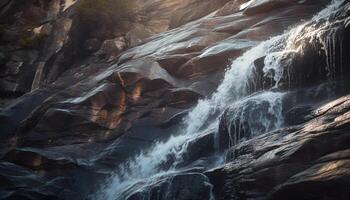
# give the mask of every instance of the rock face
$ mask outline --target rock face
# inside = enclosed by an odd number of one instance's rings
[[[259,0],[255,1],[235,0],[134,0],[133,18],[123,19],[117,26],[101,20],[99,29],[90,29],[79,16],[79,1],[67,0],[33,1],[29,0],[0,1],[0,97],[3,105],[0,111],[0,198],[5,199],[85,199],[96,192],[110,175],[121,164],[160,141],[165,141],[176,131],[186,115],[200,99],[210,96],[220,84],[224,74],[235,59],[262,42],[310,19],[327,5],[330,1],[298,0]],[[350,50],[349,2],[344,2],[336,14],[327,19],[330,25],[323,27],[316,39],[309,33],[298,42],[303,52],[289,51],[280,56],[283,69],[282,74],[271,66],[268,71],[264,71],[273,57],[263,56],[252,61],[254,75],[246,84],[251,94],[239,105],[232,99],[222,114],[217,127],[202,133],[198,138],[188,141],[187,151],[178,165],[181,170],[152,182],[138,182],[123,196],[128,199],[221,199],[345,199],[349,196],[350,146],[350,100],[349,93],[350,59],[345,56]],[[283,94],[277,103],[267,98],[262,102],[259,91],[269,90]],[[220,156],[227,154],[225,162],[212,166],[218,151]],[[168,169],[176,158],[170,157],[159,167]],[[232,66],[240,70],[243,66]]]
[[[207,177],[202,174],[196,173],[184,173],[186,174],[176,175],[168,179],[162,181],[153,185],[151,189],[144,188],[144,191],[139,191],[138,193],[130,195],[127,199],[129,200],[148,199],[174,199],[185,200],[190,199],[197,200],[206,199],[210,199],[211,196],[210,191],[211,185]]]
[[[206,172],[214,186],[214,189],[217,199],[250,199],[254,198],[285,199],[316,199],[320,198],[339,199],[346,199],[349,191],[343,187],[349,184],[349,177],[347,173],[348,159],[347,154],[349,146],[349,120],[348,116],[349,110],[349,96],[345,96],[315,110],[311,113],[312,119],[306,123],[298,126],[290,127],[259,136],[231,148],[228,163],[216,169]]]
[[[100,21],[93,23],[80,15],[82,8],[80,4],[81,0],[57,0],[41,1],[31,0],[27,1],[16,0],[14,1],[2,1],[0,17],[1,54],[0,58],[1,70],[1,85],[0,89],[2,99],[11,99],[53,82],[64,72],[72,68],[82,65],[82,62],[89,62],[95,56],[111,61],[115,61],[120,53],[128,47],[137,45],[147,38],[159,33],[163,32],[204,16],[223,5],[228,0],[217,0],[203,3],[197,0],[175,1],[156,1],[152,0],[142,1],[132,0],[129,4],[135,5],[133,9],[133,18],[125,19],[114,25],[109,21]],[[178,10],[175,15],[172,10]]]

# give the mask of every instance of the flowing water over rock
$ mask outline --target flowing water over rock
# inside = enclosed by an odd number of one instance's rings
[[[179,167],[183,161],[183,155],[187,152],[190,142],[208,132],[213,132],[215,140],[226,141],[227,145],[214,141],[224,150],[237,144],[244,138],[248,139],[267,132],[274,130],[283,126],[283,119],[282,114],[283,106],[282,99],[286,93],[280,91],[280,84],[285,72],[281,63],[289,58],[285,56],[291,52],[303,54],[301,41],[307,39],[313,40],[320,37],[320,33],[329,26],[328,19],[337,12],[343,1],[339,0],[333,0],[330,5],[315,16],[311,20],[288,31],[283,34],[267,40],[252,48],[232,62],[230,67],[226,72],[222,82],[210,98],[200,100],[195,108],[185,117],[180,129],[165,142],[160,142],[156,144],[149,150],[142,153],[125,163],[120,165],[116,171],[108,180],[94,198],[111,200],[116,199],[132,199],[132,195],[136,193],[145,193],[144,199],[148,199],[147,195],[148,185],[154,185],[167,177],[171,177],[180,172]],[[253,72],[255,67],[254,62],[264,56],[264,63],[263,74],[273,79],[274,84],[266,91],[253,93],[259,89],[254,82]],[[329,78],[334,76],[332,71],[335,63],[333,43],[327,38],[323,44],[327,51]],[[227,136],[217,135],[220,119],[223,114],[226,118],[224,126],[229,128],[225,131]],[[248,2],[240,7],[243,9],[253,2]],[[221,159],[215,160],[214,165],[220,164]]]
[[[350,50],[350,2],[339,0],[133,0],[124,2],[135,2],[135,18],[126,19],[125,23],[115,23],[96,12],[97,18],[88,22],[79,16],[79,1],[65,0],[0,0],[0,63],[3,67],[0,74],[0,199],[115,200],[190,200],[306,199],[348,200],[350,180],[350,96],[350,59],[346,55]],[[31,89],[34,78],[38,89],[18,97]],[[30,39],[35,39],[35,44],[25,44]],[[40,78],[33,76],[41,69]]]

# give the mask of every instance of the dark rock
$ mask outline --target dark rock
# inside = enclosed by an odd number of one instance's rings
[[[322,198],[343,200],[347,199],[350,193],[348,187],[350,180],[349,170],[350,164],[350,160],[336,160],[336,161],[317,164],[310,168],[294,176],[280,186],[278,186],[272,194],[270,199],[303,199],[307,200]]]
[[[105,57],[108,59],[115,59],[118,55],[121,52],[127,48],[128,46],[126,39],[124,37],[120,37],[111,40],[107,40],[103,42],[100,49],[96,54],[101,57]]]
[[[93,52],[97,51],[97,49],[98,51],[101,45],[101,41],[95,38],[92,39],[90,39],[85,42],[85,46],[86,50]]]
[[[49,154],[55,158],[49,158],[44,155],[40,155],[41,151],[40,150],[30,149],[16,149],[7,153],[2,159],[9,162],[14,163],[20,166],[23,166],[30,169],[36,169],[34,170],[44,169],[48,170],[70,168],[74,168],[77,166],[76,165],[73,161],[69,160],[65,160],[64,158],[60,158],[60,155],[51,154]]]
[[[189,90],[175,90],[168,94],[170,95],[165,96],[163,101],[161,104],[161,106],[166,106],[178,108],[187,108],[196,104],[196,103],[199,99],[202,96],[197,93],[193,91]]]
[[[181,157],[181,162],[177,163],[177,167],[185,167],[191,164],[191,163],[195,166],[198,164],[202,167],[206,167],[205,165],[201,164],[202,159],[209,158],[216,153],[216,148],[217,144],[215,144],[215,132],[213,131],[209,131],[204,133],[192,140],[188,141],[187,140],[186,147],[183,151]],[[192,162],[197,161],[198,161],[198,163],[194,163]],[[203,163],[206,164],[208,163]]]
[[[297,106],[287,111],[284,118],[285,120],[285,125],[291,126],[301,124],[307,122],[311,117],[310,115],[313,108],[309,106],[305,105],[300,105],[302,106]]]
[[[190,173],[186,174],[174,175],[174,176],[159,182],[149,188],[147,185],[141,188],[141,192],[131,195],[126,199],[131,200],[136,200],[142,198],[148,198],[156,200],[189,200],[187,199],[196,200],[209,200],[211,197],[211,185],[208,180],[208,179],[205,175],[197,173]]]

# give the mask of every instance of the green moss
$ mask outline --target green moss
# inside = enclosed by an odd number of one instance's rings
[[[82,17],[86,20],[96,21],[99,20],[112,20],[116,22],[132,16],[132,12],[133,8],[132,3],[128,0],[81,0],[77,6],[77,10],[81,17]]]
[[[32,36],[24,36],[19,40],[19,44],[24,48],[37,48],[41,45],[43,41],[47,36],[44,34],[36,34]]]

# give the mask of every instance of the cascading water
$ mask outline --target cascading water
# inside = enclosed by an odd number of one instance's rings
[[[281,92],[265,91],[245,98],[241,100],[236,102],[229,107],[222,116],[220,123],[220,134],[217,142],[222,142],[226,144],[219,143],[219,149],[223,150],[235,145],[240,142],[244,138],[251,138],[259,134],[264,133],[270,130],[273,130],[281,126],[283,122],[282,109],[282,100],[285,93]]]
[[[147,180],[148,183],[156,182],[159,178],[176,173],[177,164],[181,163],[182,155],[186,152],[188,142],[199,136],[203,132],[214,127],[218,127],[218,122],[220,117],[229,106],[235,115],[232,117],[246,123],[250,129],[251,135],[267,132],[282,126],[282,99],[284,94],[280,92],[267,91],[246,97],[253,91],[249,84],[252,78],[252,74],[255,60],[265,56],[265,60],[264,73],[268,73],[272,70],[274,71],[275,89],[277,88],[283,74],[283,68],[280,63],[284,54],[291,51],[298,52],[302,51],[301,41],[306,38],[313,38],[318,37],[318,33],[328,26],[327,21],[329,17],[337,11],[343,0],[333,0],[330,5],[314,17],[309,22],[292,29],[284,34],[272,38],[249,50],[240,57],[233,61],[230,67],[226,73],[222,82],[211,98],[200,100],[195,108],[185,118],[183,123],[181,132],[171,137],[168,141],[155,144],[151,149],[120,165],[116,171],[102,187],[100,191],[91,198],[102,200],[127,199],[127,195],[135,184]],[[248,102],[255,102],[255,105],[260,105],[267,104],[267,113],[256,113],[258,109],[244,109]],[[175,161],[167,170],[161,169],[161,164],[167,162],[170,156],[175,157]],[[237,144],[241,137],[236,135],[230,135],[231,145]],[[239,134],[242,130],[236,130],[234,134]],[[259,121],[259,124],[253,121]]]

